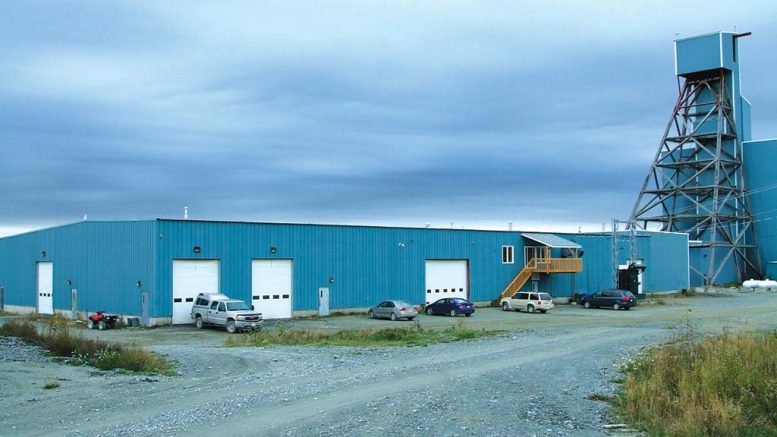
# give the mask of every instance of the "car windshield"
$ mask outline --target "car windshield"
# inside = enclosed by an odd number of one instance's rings
[[[230,302],[227,302],[227,310],[229,311],[250,310],[250,309],[246,303],[241,301],[234,301]]]
[[[551,300],[551,296],[547,293],[540,293],[539,295],[541,300],[546,301],[547,299],[547,301]]]

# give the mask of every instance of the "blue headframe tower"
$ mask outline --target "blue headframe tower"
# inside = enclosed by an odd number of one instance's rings
[[[630,223],[635,226],[688,233],[690,242],[691,285],[723,284],[758,277],[761,273],[752,215],[748,202],[742,168],[742,142],[751,140],[750,117],[750,103],[740,94],[738,40],[750,33],[718,32],[675,41],[675,65],[679,94],[653,162],[631,214]]]

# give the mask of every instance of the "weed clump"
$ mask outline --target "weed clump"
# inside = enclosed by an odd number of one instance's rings
[[[631,423],[653,435],[693,436],[732,435],[777,435],[777,332],[762,334],[735,333],[725,332],[719,335],[698,339],[691,333],[667,345],[648,350],[640,357],[623,365],[625,380],[614,403],[616,411]]]
[[[103,370],[112,370],[117,369],[135,372],[172,374],[172,364],[163,357],[142,349],[138,346],[130,346],[108,343],[100,340],[83,338],[72,334],[66,324],[62,322],[63,318],[51,317],[41,333],[31,321],[22,321],[12,320],[0,326],[0,336],[16,337],[28,343],[37,345],[47,350],[52,356],[64,358],[67,363],[74,365],[88,365]]]

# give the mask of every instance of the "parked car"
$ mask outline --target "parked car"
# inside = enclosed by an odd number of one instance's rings
[[[636,305],[637,300],[632,292],[624,290],[602,290],[581,298],[581,304],[586,308],[610,307],[614,310],[622,309],[627,310]]]
[[[382,302],[368,310],[368,318],[385,318],[394,321],[404,318],[410,320],[415,319],[418,315],[418,309],[404,301],[387,300]]]
[[[501,299],[500,303],[503,310],[506,311],[515,310],[520,311],[524,310],[530,313],[538,312],[545,313],[554,307],[550,293],[538,292],[519,292],[511,297]]]
[[[427,315],[448,315],[453,317],[459,314],[463,314],[468,317],[472,315],[475,311],[475,307],[474,304],[462,298],[443,298],[425,307],[425,311]]]
[[[191,317],[194,321],[197,328],[200,329],[209,324],[213,325],[222,326],[230,333],[234,333],[243,330],[260,330],[263,323],[263,317],[262,313],[253,311],[245,302],[230,298],[224,294],[208,293],[199,293],[191,310]]]

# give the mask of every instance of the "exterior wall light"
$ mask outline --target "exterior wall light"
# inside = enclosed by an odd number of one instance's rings
[[[66,283],[68,286],[72,285],[72,280],[70,279],[69,278],[66,282]]]
[[[332,275],[329,279],[329,283],[332,284],[330,283],[334,283],[335,279]]]
[[[45,257],[44,258],[46,257],[46,252],[45,250],[41,252],[41,257]]]
[[[139,279],[136,283],[136,287],[140,288],[142,284],[140,280]]]
[[[276,254],[277,252],[277,247],[272,246],[271,248],[270,246],[270,253],[272,254]]]
[[[201,247],[199,246],[194,246],[193,251],[196,255],[197,254],[201,253]]]

